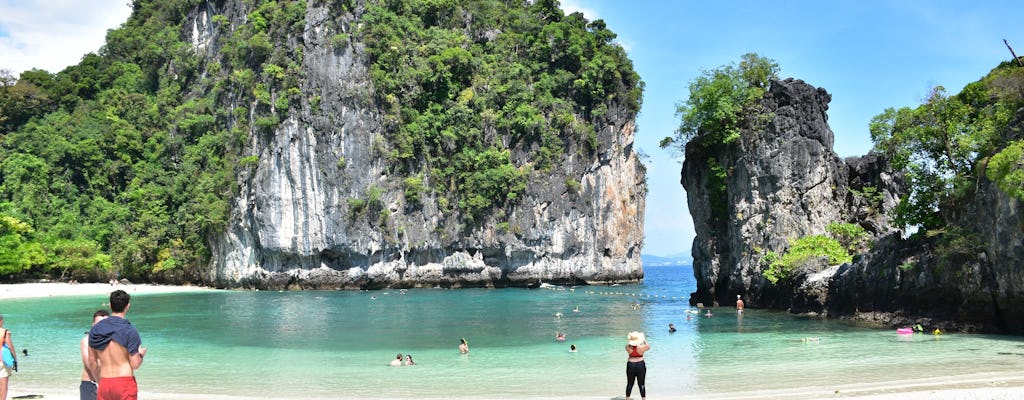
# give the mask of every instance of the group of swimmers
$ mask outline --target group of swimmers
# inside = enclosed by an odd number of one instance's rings
[[[409,366],[416,365],[412,358],[411,354],[406,354],[403,359],[403,354],[398,353],[395,360],[394,358],[390,363],[390,366]]]

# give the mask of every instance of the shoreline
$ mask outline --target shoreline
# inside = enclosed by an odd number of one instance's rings
[[[661,394],[658,398],[674,400],[694,400],[698,399],[719,400],[813,400],[840,399],[865,400],[1007,400],[1018,399],[1024,384],[1024,379],[1010,379],[997,379],[987,382],[962,382],[958,381],[928,384],[892,385],[872,385],[848,391],[828,391],[818,387],[801,387],[788,390],[759,390],[716,393],[689,394],[685,395]],[[43,396],[38,398],[54,400],[75,400],[79,398],[77,387],[39,387],[21,388],[13,378],[9,387],[9,398],[15,399],[22,396]],[[140,398],[155,400],[243,400],[251,397],[240,395],[207,394],[197,393],[168,393],[147,391],[144,384],[140,384]],[[569,397],[570,400],[625,400],[624,396],[618,395]],[[471,396],[454,398],[473,399],[491,399],[508,400],[513,398],[499,395],[481,397]],[[536,396],[523,398],[537,400],[553,400],[557,397]],[[295,398],[283,396],[281,397],[264,397],[272,400],[298,400]],[[324,400],[347,397],[346,396],[325,398],[302,398],[302,400]],[[449,396],[416,398],[422,400],[453,398]],[[372,399],[403,399],[401,398],[375,397]]]
[[[181,286],[146,284],[136,284],[80,283],[39,282],[41,283],[34,283],[0,284],[0,300],[73,296],[108,295],[112,291],[120,289],[132,294],[175,293],[205,291],[218,290],[213,288],[197,286]]]

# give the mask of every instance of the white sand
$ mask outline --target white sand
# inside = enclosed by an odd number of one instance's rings
[[[772,395],[758,395],[752,391],[740,396],[717,396],[683,397],[658,395],[657,399],[682,400],[698,399],[763,400],[787,399],[792,400],[823,400],[840,399],[863,400],[1018,400],[1023,397],[1022,388],[1011,388],[940,389],[923,391],[893,392],[886,394],[863,396],[837,394],[816,396],[779,397]],[[147,392],[144,387],[140,387],[140,398],[152,400],[243,400],[249,397],[200,394],[175,394]],[[79,400],[78,390],[58,389],[19,390],[16,383],[12,381],[9,395],[11,399],[30,394],[41,395],[43,399],[56,400]],[[623,400],[622,395],[593,397],[593,400]],[[264,399],[273,399],[290,400],[285,389],[281,388],[280,398],[269,395]],[[339,393],[334,399],[353,398]],[[553,398],[537,397],[532,400],[556,400]],[[587,400],[591,398],[580,397],[567,400]],[[498,395],[495,399],[506,399]],[[302,399],[306,400],[322,400],[320,399]],[[639,399],[638,395],[633,399]]]
[[[124,290],[130,294],[157,293],[172,293],[211,290],[215,289],[195,286],[177,286],[142,284],[118,284],[114,285],[99,283],[80,283],[76,284],[62,283],[23,283],[21,284],[0,284],[0,300],[22,298],[36,298],[66,296],[97,295],[107,295],[112,291],[119,289]]]

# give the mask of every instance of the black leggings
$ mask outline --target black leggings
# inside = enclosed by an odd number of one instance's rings
[[[646,397],[645,383],[646,367],[644,361],[640,361],[636,362],[627,362],[626,371],[627,376],[626,397],[630,397],[635,379],[642,397]]]

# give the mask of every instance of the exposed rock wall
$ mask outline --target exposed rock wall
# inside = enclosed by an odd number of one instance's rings
[[[1024,255],[1024,216],[1020,209],[1020,201],[1009,196],[987,180],[983,180],[975,197],[961,215],[950,216],[965,233],[978,242],[971,245],[949,243],[948,233],[925,238],[915,237],[905,240],[895,235],[878,242],[872,250],[849,265],[838,266],[833,275],[820,280],[816,285],[819,292],[827,292],[818,302],[810,301],[792,311],[803,312],[823,312],[836,317],[868,313],[881,322],[891,325],[907,325],[919,322],[948,329],[1024,334],[1024,301],[1024,274],[1018,264]]]
[[[840,161],[831,150],[833,137],[827,123],[828,94],[798,80],[774,82],[763,103],[772,118],[760,127],[747,127],[737,143],[727,146],[706,146],[695,140],[687,145],[682,179],[697,232],[693,245],[694,273],[699,285],[690,302],[731,304],[737,293],[745,296],[749,306],[783,308],[792,312],[855,318],[892,326],[919,323],[946,329],[1024,333],[1024,273],[1018,264],[1024,257],[1024,217],[1020,201],[1006,194],[985,178],[979,179],[974,196],[944,210],[949,229],[904,238],[887,219],[898,202],[902,184],[884,159],[872,154]],[[806,235],[823,233],[829,222],[857,222],[876,238],[870,249],[845,265],[828,265],[827,259],[811,259],[792,273],[791,279],[773,286],[762,277],[761,256],[767,251],[784,251],[788,240]],[[710,195],[715,162],[726,170],[724,199]],[[1023,109],[1007,135],[1018,135],[1024,123]],[[865,188],[875,188],[877,194],[865,194]]]
[[[363,288],[437,286],[482,286],[533,285],[543,282],[571,283],[636,281],[643,276],[640,264],[646,187],[644,169],[633,148],[635,114],[613,104],[604,122],[598,125],[597,150],[592,153],[580,151],[581,144],[568,141],[564,157],[546,174],[531,173],[525,194],[515,204],[470,227],[440,209],[433,193],[425,193],[421,207],[403,203],[402,177],[394,175],[382,154],[389,152],[381,109],[374,101],[366,51],[358,41],[339,49],[328,44],[332,36],[341,33],[325,27],[328,19],[341,18],[341,30],[358,25],[359,9],[339,17],[326,7],[310,3],[307,12],[303,45],[304,99],[299,112],[292,112],[272,134],[251,133],[249,153],[260,161],[238,177],[239,193],[233,200],[232,215],[225,232],[211,241],[213,267],[204,279],[217,285],[271,288]],[[357,215],[351,211],[350,199],[366,199],[372,190],[384,207]],[[210,19],[199,13],[191,33],[212,32],[202,24]],[[513,160],[522,165],[531,148],[512,148]],[[196,44],[210,41],[204,36],[195,38]],[[320,99],[316,106],[308,102],[315,96]]]
[[[697,140],[687,144],[682,179],[697,234],[693,244],[694,269],[698,287],[690,302],[731,304],[737,294],[744,295],[751,306],[787,306],[790,298],[762,277],[762,257],[769,251],[781,252],[787,248],[789,241],[807,235],[825,233],[825,227],[831,222],[858,222],[877,233],[889,224],[884,210],[890,209],[897,199],[894,180],[887,171],[884,162],[873,156],[842,161],[832,150],[834,135],[827,123],[827,110],[831,96],[823,89],[814,87],[799,80],[773,81],[763,103],[768,121],[754,121],[743,130],[739,140],[728,145],[709,146]],[[717,163],[725,172],[725,198],[714,198],[710,190],[711,166]],[[868,186],[880,189],[881,201],[868,201],[853,193]]]

